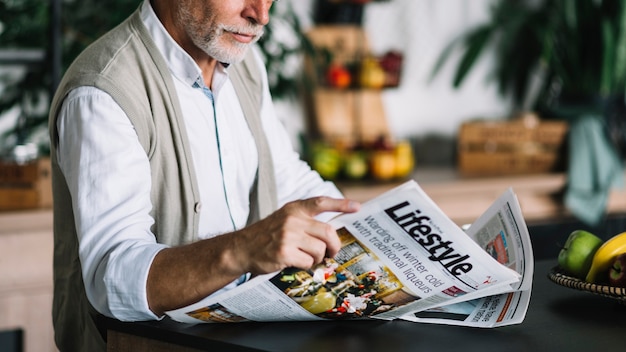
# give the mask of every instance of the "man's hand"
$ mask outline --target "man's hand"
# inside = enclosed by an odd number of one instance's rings
[[[349,213],[357,211],[360,207],[358,203],[349,200],[324,197],[317,197],[309,199],[291,202],[266,218],[234,234],[237,238],[235,242],[236,262],[240,264],[244,272],[250,272],[254,274],[264,274],[290,267],[295,267],[306,269],[321,261],[326,257],[334,257],[340,248],[341,244],[336,232],[329,224],[318,221],[314,217],[323,212],[336,212]]]
[[[166,311],[179,308],[195,302],[218,290],[245,273],[262,274],[273,272],[288,267],[308,268],[328,257],[333,257],[340,248],[340,241],[335,230],[328,224],[315,220],[314,216],[323,212],[354,212],[361,208],[359,204],[353,201],[323,197],[317,197],[304,200],[291,202],[266,218],[241,230],[182,246],[163,249],[154,258],[147,280],[147,297],[150,308],[157,315],[161,315]]]

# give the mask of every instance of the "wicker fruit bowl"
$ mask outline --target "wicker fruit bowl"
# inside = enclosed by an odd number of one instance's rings
[[[621,304],[626,305],[626,288],[592,283],[581,280],[567,275],[558,267],[555,267],[549,272],[548,277],[551,281],[559,285],[583,291],[589,292],[613,299],[617,300]]]

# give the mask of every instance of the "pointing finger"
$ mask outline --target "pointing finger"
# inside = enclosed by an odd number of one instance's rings
[[[311,216],[315,216],[321,213],[326,212],[333,212],[350,213],[358,211],[360,209],[360,205],[358,202],[347,199],[340,199],[322,196],[320,197],[315,197],[304,200],[302,203],[307,214]]]

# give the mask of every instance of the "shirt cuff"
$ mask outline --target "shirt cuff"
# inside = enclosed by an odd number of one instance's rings
[[[104,279],[107,290],[107,298],[110,311],[114,318],[123,321],[157,320],[163,318],[154,314],[150,309],[148,304],[146,287],[149,270],[156,254],[160,251],[168,246],[161,244],[153,244],[142,244],[127,248],[121,251],[114,251],[110,259],[109,263],[117,263],[114,267],[109,266],[105,275]]]

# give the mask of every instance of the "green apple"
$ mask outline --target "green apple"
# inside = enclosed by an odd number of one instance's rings
[[[344,158],[344,173],[347,178],[357,180],[363,178],[367,175],[368,171],[368,162],[367,157],[364,152],[356,151],[352,151],[347,153]]]
[[[340,152],[334,148],[330,146],[320,144],[315,146],[314,145],[311,165],[324,179],[333,180],[336,178],[342,167],[342,158]]]
[[[590,232],[583,230],[574,230],[568,237],[563,247],[558,254],[558,263],[561,269],[570,275],[577,278],[584,279],[590,269],[594,254],[602,244],[603,240]]]

